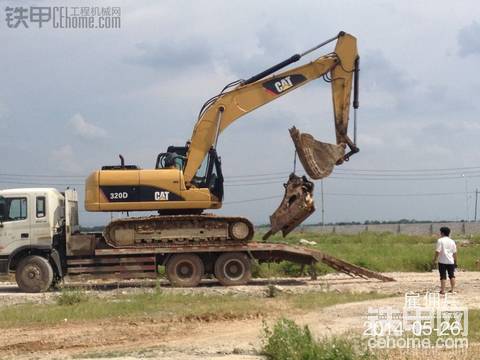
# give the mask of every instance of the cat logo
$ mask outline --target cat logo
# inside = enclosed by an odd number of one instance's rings
[[[263,83],[263,87],[270,93],[275,95],[279,95],[297,85],[307,80],[303,75],[299,74],[293,74],[280,78],[275,78]]]
[[[169,200],[169,196],[170,192],[166,191],[158,191],[154,193],[155,202],[156,201],[167,201]]]
[[[288,89],[293,86],[293,85],[291,81],[290,76],[288,76],[274,83],[274,85],[278,93],[280,93]]]

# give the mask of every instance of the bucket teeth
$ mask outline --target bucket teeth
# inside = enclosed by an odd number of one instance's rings
[[[284,237],[294,229],[313,213],[315,210],[313,198],[313,190],[314,186],[312,182],[308,181],[305,176],[299,177],[292,173],[289,178],[288,182],[284,184],[285,190],[284,198],[279,206],[270,217],[271,228],[269,232],[267,232],[263,238],[265,240],[272,235],[281,230]]]
[[[343,144],[338,145],[334,144],[324,143],[317,140],[311,135],[307,133],[300,133],[300,131],[293,126],[289,131],[293,141],[300,160],[306,172],[311,178],[316,180],[324,178],[331,174],[335,165],[341,163],[345,154],[345,145]]]

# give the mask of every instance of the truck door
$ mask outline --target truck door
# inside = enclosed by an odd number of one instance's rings
[[[52,228],[49,222],[49,217],[47,212],[49,208],[52,204],[48,204],[48,197],[46,193],[38,193],[33,196],[32,207],[30,214],[32,215],[31,220],[31,229],[30,238],[31,244],[43,245],[50,246],[52,242],[52,238],[53,234]]]
[[[2,205],[4,218],[0,227],[0,253],[8,254],[17,248],[30,245],[31,239],[31,223],[30,225],[31,216],[29,207],[30,203],[28,194],[16,194],[11,196],[10,195],[2,197]]]
[[[75,233],[79,231],[78,202],[78,196],[76,190],[68,189],[64,192],[65,198],[64,210],[65,216],[65,228],[66,242],[68,243],[70,240],[70,236]]]

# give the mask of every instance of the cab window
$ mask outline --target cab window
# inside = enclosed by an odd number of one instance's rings
[[[208,186],[207,182],[208,172],[210,161],[210,156],[206,156],[203,161],[200,167],[197,171],[192,181],[197,187],[201,188],[206,187]]]
[[[45,211],[46,205],[46,198],[43,196],[41,196],[36,198],[36,216],[37,218],[41,218],[45,217],[46,213],[46,209]]]
[[[5,212],[7,216],[3,221],[5,222],[12,221],[23,220],[27,218],[27,198],[5,198]]]

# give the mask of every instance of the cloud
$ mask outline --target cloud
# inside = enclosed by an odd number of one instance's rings
[[[68,122],[70,127],[75,134],[84,139],[89,140],[107,137],[107,132],[102,128],[88,122],[81,114],[77,113]]]
[[[460,30],[457,37],[459,48],[459,56],[465,57],[471,55],[480,55],[480,24],[474,20],[474,22]]]
[[[83,168],[76,159],[74,153],[73,149],[71,145],[67,144],[53,150],[52,151],[49,157],[49,160],[56,165],[56,168],[64,170],[67,173],[83,173]]]
[[[362,86],[368,90],[377,91],[386,91],[393,94],[397,94],[402,93],[412,87],[415,83],[406,73],[397,67],[385,57],[382,51],[378,50],[371,50],[361,59],[360,70]]]
[[[208,43],[201,39],[191,39],[176,41],[172,42],[172,39],[167,39],[163,42],[143,42],[135,44],[139,54],[127,58],[126,62],[145,66],[159,70],[185,69],[191,67],[211,63],[212,59],[211,51]]]
[[[466,96],[453,86],[445,86],[436,79],[432,80],[422,75],[413,75],[413,71],[406,71],[402,69],[403,63],[392,62],[379,50],[370,50],[361,58],[360,83],[360,102],[370,111],[374,111],[382,116],[388,114],[390,118],[395,117],[400,118],[404,121],[408,119],[416,121],[421,116],[425,119],[430,119],[434,114],[440,122],[446,114],[472,113],[475,103],[471,98]]]

